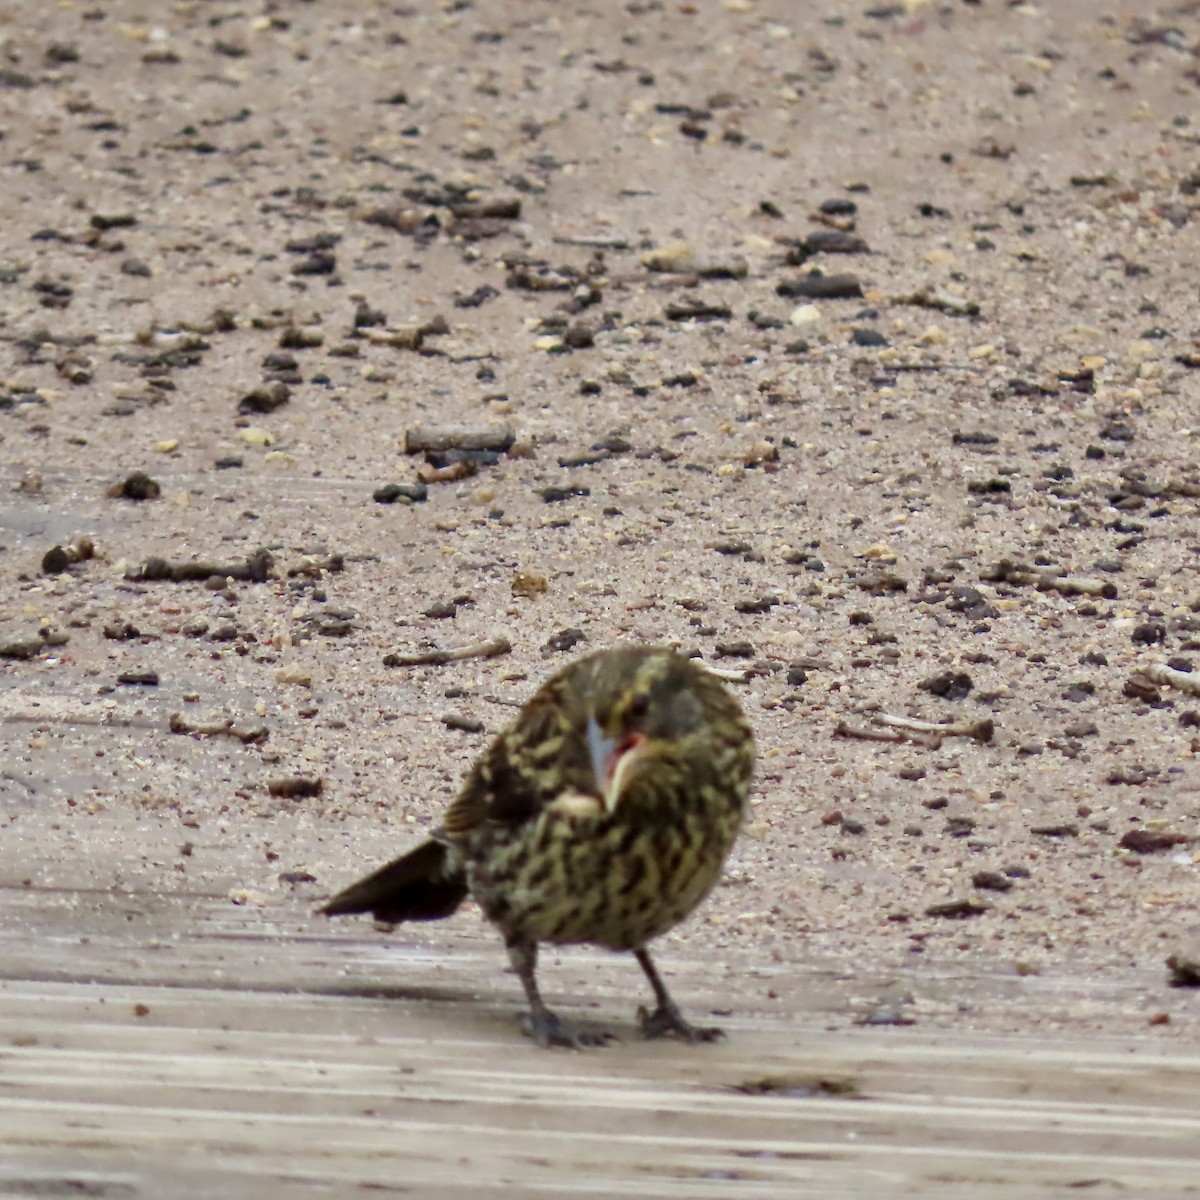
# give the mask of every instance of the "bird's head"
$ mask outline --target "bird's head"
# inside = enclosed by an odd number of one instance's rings
[[[724,698],[723,689],[700,665],[666,650],[631,650],[599,659],[590,692],[584,733],[596,791],[611,814],[632,783],[657,763],[680,761],[714,715],[710,707]]]

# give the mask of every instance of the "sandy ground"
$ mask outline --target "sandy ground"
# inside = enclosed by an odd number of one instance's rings
[[[1167,963],[1200,957],[1200,696],[1136,675],[1152,663],[1188,670],[1200,645],[1200,320],[1200,12],[1195,4],[1033,3],[550,3],[40,3],[0,3],[0,647],[0,868],[9,980],[214,983],[145,969],[139,946],[187,935],[195,914],[236,909],[240,925],[369,950],[355,982],[422,987],[362,922],[328,926],[308,916],[317,900],[404,846],[446,803],[473,757],[547,673],[573,654],[622,640],[676,643],[736,673],[762,752],[750,820],[722,887],[662,948],[701,1007],[848,1032],[864,1019],[949,1037],[1130,1038],[1149,1050],[1198,1036],[1197,990],[1171,986]],[[399,939],[418,967],[469,955],[475,994],[515,1009],[517,988],[490,933],[469,913]],[[626,1016],[633,965],[575,950],[551,957],[546,992]],[[73,946],[125,896],[141,897],[122,953],[106,959]],[[960,725],[967,735],[889,742],[856,738],[882,712]],[[408,453],[428,426],[475,430],[508,448],[490,456]],[[386,666],[385,655],[471,647],[502,636],[510,652],[441,665]],[[264,938],[272,987],[306,986],[288,938]],[[147,578],[152,558],[207,567],[194,582]],[[379,502],[378,489],[424,480],[426,499]],[[318,795],[287,794],[294,779],[320,780]],[[88,537],[94,557],[51,556]]]

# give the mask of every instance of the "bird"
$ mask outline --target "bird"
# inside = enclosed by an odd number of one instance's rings
[[[690,1024],[671,997],[650,955],[648,944],[686,918],[716,885],[743,822],[755,759],[754,736],[740,704],[721,680],[700,662],[665,647],[630,645],[606,648],[576,659],[549,678],[478,758],[430,838],[337,894],[317,911],[329,916],[367,912],[386,925],[447,918],[470,896],[501,934],[529,1005],[520,1029],[540,1046],[582,1048],[614,1041],[612,1033],[574,1028],[552,1011],[541,997],[536,972],[539,944],[588,944],[633,954],[649,982],[656,1006],[639,1008],[639,1033],[645,1038],[674,1037],[689,1043],[715,1042],[724,1031]]]

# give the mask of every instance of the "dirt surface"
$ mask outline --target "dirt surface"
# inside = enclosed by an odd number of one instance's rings
[[[624,640],[675,643],[734,675],[761,746],[752,814],[722,887],[662,948],[684,1009],[730,1011],[768,1062],[774,1035],[803,1057],[806,1033],[836,1030],[839,1047],[927,1035],[929,1046],[1009,1046],[1018,1057],[1063,1037],[1129,1039],[1151,1056],[1200,1033],[1200,999],[1169,972],[1200,960],[1200,692],[1139,675],[1154,663],[1188,671],[1200,646],[1200,251],[1200,13],[1195,5],[948,3],[550,3],[46,3],[0,2],[0,869],[5,975],[18,998],[77,985],[298,988],[346,969],[357,988],[416,988],[412,1020],[444,1037],[472,1008],[439,1008],[438,972],[465,970],[458,992],[509,1017],[519,990],[475,912],[383,942],[364,922],[327,925],[308,916],[318,900],[403,847],[438,816],[472,759],[547,674],[574,653]],[[546,994],[628,1021],[634,965],[576,950],[549,957]],[[219,912],[255,941],[255,956],[183,969],[145,948],[205,936]],[[954,724],[962,732],[878,741],[880,713]],[[419,451],[429,427],[473,431],[499,451]],[[495,642],[506,652],[434,665],[386,665],[384,659]],[[86,949],[110,922],[113,955]]]

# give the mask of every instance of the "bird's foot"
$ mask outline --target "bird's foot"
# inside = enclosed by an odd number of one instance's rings
[[[579,1049],[603,1047],[616,1040],[615,1035],[605,1030],[579,1029],[566,1026],[555,1013],[546,1010],[524,1014],[521,1019],[521,1031],[543,1048],[556,1047]]]
[[[709,1043],[721,1040],[725,1036],[723,1030],[718,1027],[697,1027],[688,1022],[674,1005],[661,1005],[652,1012],[643,1007],[639,1009],[640,1031],[643,1038],[650,1039],[673,1036],[691,1044]]]

